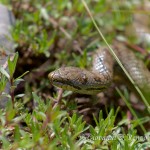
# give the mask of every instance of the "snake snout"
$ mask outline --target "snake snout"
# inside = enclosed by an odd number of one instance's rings
[[[54,71],[50,73],[49,73],[48,77],[50,81],[51,85],[52,84],[59,80],[60,76],[59,72],[57,70],[55,71]]]
[[[49,73],[48,77],[50,81],[51,84],[53,85],[61,88],[65,87],[65,85],[64,81],[66,80],[66,76],[64,75],[63,68],[60,68],[60,69],[53,71],[50,73]]]

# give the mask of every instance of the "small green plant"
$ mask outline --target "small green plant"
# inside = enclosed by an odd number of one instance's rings
[[[61,0],[30,0],[14,1],[1,0],[2,4],[7,4],[13,11],[16,17],[16,23],[12,33],[13,38],[18,47],[17,48],[20,54],[20,60],[24,61],[22,69],[24,73],[20,76],[14,77],[14,72],[20,70],[15,68],[19,56],[17,52],[13,59],[9,58],[7,70],[0,66],[0,96],[7,97],[9,100],[6,108],[0,110],[0,149],[52,149],[56,150],[69,149],[80,149],[84,150],[89,149],[109,149],[116,150],[137,149],[145,150],[150,148],[150,138],[149,127],[144,124],[150,121],[149,115],[147,118],[144,108],[141,112],[140,108],[135,109],[129,100],[130,93],[125,97],[118,91],[117,95],[120,94],[119,98],[115,96],[106,100],[105,108],[103,107],[104,101],[103,102],[104,93],[95,98],[88,96],[73,94],[70,92],[65,91],[60,99],[62,101],[56,105],[57,99],[57,90],[49,84],[47,77],[48,72],[61,66],[77,66],[83,68],[89,67],[91,63],[91,56],[93,52],[98,47],[104,44],[94,26],[84,7],[83,2],[75,0],[71,1],[67,0],[59,1]],[[133,16],[132,12],[127,10],[134,10],[136,6],[134,1],[128,1],[96,0],[94,1],[86,0],[86,2],[91,8],[90,10],[99,28],[103,31],[104,37],[110,43],[115,38],[129,39],[129,43],[138,44],[136,39],[131,38],[133,33],[130,32],[129,35],[125,35],[127,27],[133,22]],[[24,65],[29,62],[27,67],[31,70],[38,69],[38,73],[31,72],[31,77],[27,76],[25,83],[25,90],[20,94],[14,94],[15,90],[19,82],[24,81],[23,77],[29,72],[24,71]],[[98,99],[102,105],[96,107],[96,112],[100,110],[98,118],[96,115],[91,116],[92,113],[96,113],[90,108],[95,108],[91,103],[86,106],[87,100],[91,101],[94,99]],[[10,83],[10,93],[5,93],[6,83]],[[44,75],[40,76],[43,72],[42,68],[48,67]],[[38,61],[41,66],[34,66],[33,64]],[[131,111],[131,119],[126,113]],[[115,110],[118,104],[121,104],[119,109]],[[90,124],[86,122],[89,119],[93,121]],[[40,61],[37,56],[43,56]],[[87,107],[91,115],[88,115]],[[80,109],[83,113],[83,117],[80,113]],[[48,65],[43,67],[43,63]],[[81,101],[77,105],[77,100]],[[115,105],[117,100],[120,102]],[[125,104],[122,105],[124,99]],[[149,60],[146,60],[148,65]]]
[[[14,103],[15,97],[21,97],[25,94],[14,95],[14,91],[16,87],[20,82],[21,81],[22,81],[24,80],[20,77],[23,77],[26,73],[27,75],[28,71],[24,73],[24,74],[19,77],[15,79],[14,78],[14,74],[16,67],[17,62],[19,55],[18,57],[18,53],[16,53],[13,57],[9,57],[8,60],[8,72],[2,67],[0,67],[1,78],[0,87],[0,96],[2,96],[2,95],[8,98],[9,99],[11,99],[12,104],[14,107]],[[6,88],[9,88],[10,89],[6,91],[10,91],[10,93],[5,93],[4,91],[6,87],[6,83],[7,84],[9,84],[9,87]]]

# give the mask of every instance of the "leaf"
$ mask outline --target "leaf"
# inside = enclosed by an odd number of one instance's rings
[[[15,81],[20,79],[28,73],[30,72],[28,71],[27,71],[20,76],[15,79]],[[22,79],[22,81],[23,81],[23,80]]]
[[[20,98],[24,96],[26,94],[19,94],[14,97],[16,98]]]
[[[4,91],[5,87],[6,87],[7,81],[6,77],[3,75],[2,75],[0,79],[1,80],[0,83],[0,92]]]
[[[6,70],[1,66],[0,67],[0,72],[4,75],[9,79],[10,77]]]
[[[12,59],[9,55],[8,62],[8,66],[10,77],[12,78],[16,68],[17,61],[19,56],[18,52],[17,51],[12,61],[11,59]]]

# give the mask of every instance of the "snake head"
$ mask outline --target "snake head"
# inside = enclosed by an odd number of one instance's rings
[[[102,91],[107,88],[107,87],[109,83],[105,82],[105,80],[102,75],[101,77],[94,73],[93,72],[78,68],[74,67],[62,67],[57,70],[53,71],[54,72],[49,73],[48,77],[49,77],[51,84],[53,84],[53,85],[64,89],[65,90],[73,91],[79,93],[92,95],[93,94],[100,93],[98,92]]]

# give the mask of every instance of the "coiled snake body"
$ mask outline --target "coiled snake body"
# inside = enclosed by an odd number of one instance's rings
[[[102,47],[97,50],[93,56],[93,65],[92,70],[88,71],[89,70],[82,69],[75,67],[63,67],[50,73],[48,76],[52,84],[56,86],[60,87],[64,89],[69,90],[80,93],[89,94],[95,94],[104,90],[110,85],[113,79],[113,67],[115,63],[107,48],[103,47]],[[150,73],[146,67],[141,60],[140,60],[135,56],[133,52],[126,47],[120,44],[118,46],[114,46],[114,51],[132,78],[146,96],[146,98],[150,98],[148,96],[150,92]],[[123,72],[120,68],[117,72],[120,74],[124,73]],[[125,77],[121,78],[124,79],[128,79]]]

